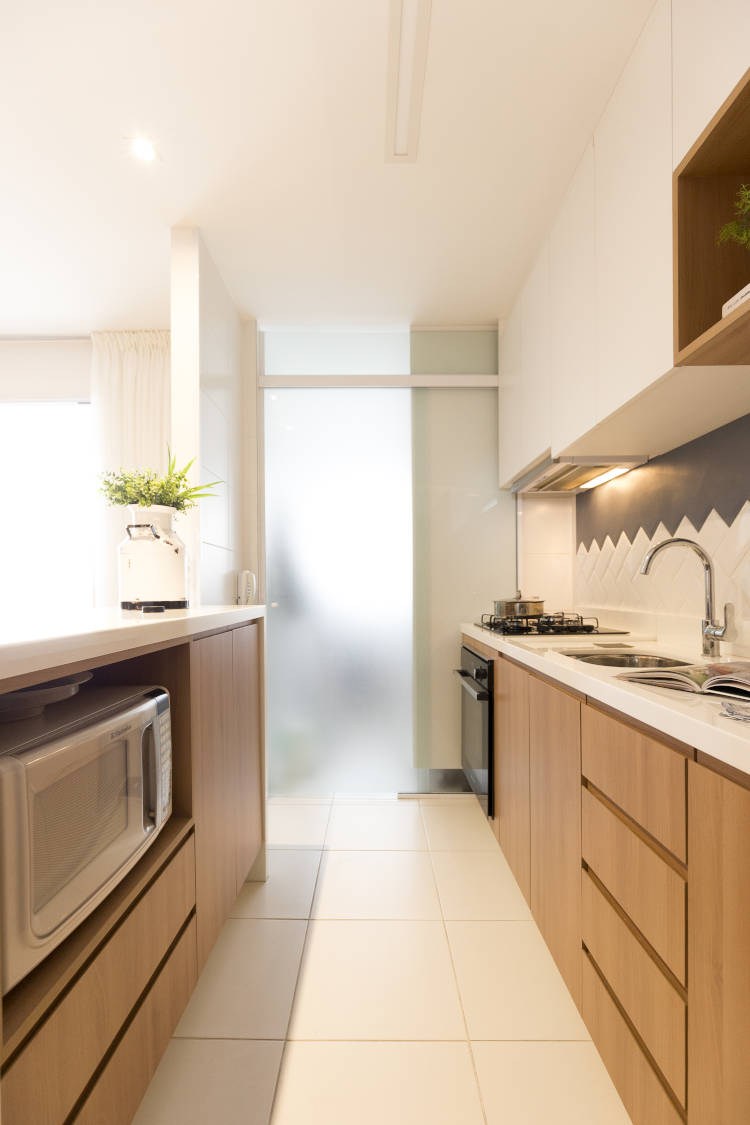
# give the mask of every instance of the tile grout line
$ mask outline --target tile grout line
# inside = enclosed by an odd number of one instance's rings
[[[267,1121],[269,1125],[272,1121],[288,1045],[290,1041],[289,1036],[297,993],[303,969],[313,911],[325,852],[325,844],[333,806],[333,801],[328,807],[328,815],[319,856],[319,860],[305,928],[305,934],[291,1002],[277,1075]]]
[[[433,859],[432,851],[430,848],[430,863],[441,913],[442,925],[449,956],[455,986],[466,1036],[466,1040],[484,1125],[489,1125],[486,1109],[479,1079],[477,1067],[469,1033],[468,1024],[449,937]],[[422,804],[420,803],[420,816],[423,824],[423,828],[429,845],[429,837]]]

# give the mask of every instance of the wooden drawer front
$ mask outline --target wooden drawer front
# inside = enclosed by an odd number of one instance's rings
[[[583,991],[582,1014],[594,1042],[634,1125],[682,1125],[682,1118],[671,1100],[585,953],[583,953]]]
[[[585,787],[582,794],[582,857],[659,955],[681,982],[685,983],[686,954],[685,923],[686,884],[682,877]]]
[[[587,705],[582,708],[582,772],[585,777],[682,861],[686,862],[686,758],[676,750]]]
[[[683,1000],[588,875],[582,872],[582,893],[583,941],[681,1103],[685,1105],[686,1089],[686,1007]]]
[[[74,1120],[77,1125],[129,1125],[164,1052],[167,1047],[172,1033],[186,1005],[197,979],[197,955],[196,922],[194,917],[175,947]]]
[[[60,1125],[74,1105],[196,902],[194,841],[191,835],[126,917],[8,1069],[1,1080],[3,1125]]]

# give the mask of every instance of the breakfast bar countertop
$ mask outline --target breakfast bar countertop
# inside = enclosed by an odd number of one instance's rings
[[[194,635],[237,625],[264,617],[265,605],[202,606],[184,610],[169,610],[162,613],[144,614],[139,611],[123,611],[116,607],[81,611],[41,604],[30,610],[25,610],[0,621],[0,685],[15,678],[140,648],[187,639]]]

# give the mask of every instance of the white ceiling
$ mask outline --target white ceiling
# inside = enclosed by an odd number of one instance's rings
[[[241,310],[270,322],[470,323],[492,321],[507,310],[647,15],[653,0],[433,0],[418,161],[388,164],[384,159],[389,0],[74,0],[68,3],[22,0],[5,20],[0,45],[0,215],[0,334],[86,333],[95,328],[166,326],[169,318],[169,227],[197,224]],[[124,139],[143,132],[153,138],[161,155],[157,164],[145,165],[129,157]]]

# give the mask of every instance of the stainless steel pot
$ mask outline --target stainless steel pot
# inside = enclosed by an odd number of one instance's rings
[[[538,597],[524,598],[519,589],[513,598],[494,601],[494,615],[499,618],[516,617],[532,617],[544,615],[544,601]]]

